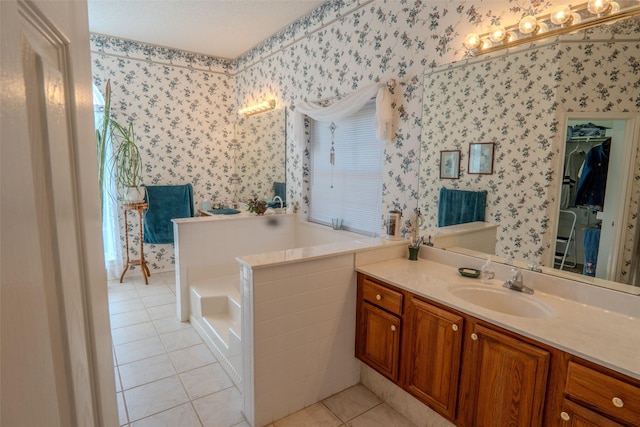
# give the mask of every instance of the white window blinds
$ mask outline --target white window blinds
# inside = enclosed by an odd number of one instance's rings
[[[331,156],[332,140],[331,123],[311,120],[310,210],[309,221],[330,225],[332,218],[342,218],[344,229],[371,235],[380,235],[381,219],[383,163],[383,143],[376,138],[376,130],[373,125],[376,108],[373,100],[356,113],[342,120],[334,121],[335,129],[333,136],[334,164],[330,162]]]

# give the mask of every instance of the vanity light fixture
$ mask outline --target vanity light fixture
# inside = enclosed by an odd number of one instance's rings
[[[507,33],[504,27],[500,26],[493,26],[491,29],[490,35],[489,37],[492,42],[500,42],[505,39]]]
[[[238,111],[239,114],[246,117],[257,114],[269,111],[274,110],[276,106],[276,101],[273,99],[269,100],[266,100],[243,108]]]
[[[553,24],[558,25],[571,24],[571,20],[573,19],[570,7],[567,5],[561,5],[554,9],[551,14],[550,20]]]
[[[599,16],[603,14],[608,14],[615,13],[619,12],[620,8],[619,4],[615,1],[603,0],[589,0],[587,7],[588,11],[593,14]]]
[[[617,2],[609,0],[591,0],[587,2],[572,6],[564,5],[558,6],[549,13],[536,16],[531,15],[523,17],[518,24],[507,26],[496,25],[491,27],[489,32],[483,34],[471,33],[466,36],[464,43],[469,56],[488,53],[503,49],[575,32],[605,24],[609,24],[621,19],[640,15],[640,6],[633,6],[621,9]]]

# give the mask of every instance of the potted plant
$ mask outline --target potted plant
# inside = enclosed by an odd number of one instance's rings
[[[248,209],[250,212],[254,212],[259,215],[260,215],[264,214],[267,209],[267,204],[264,200],[260,200],[256,197],[253,198],[248,201]]]
[[[108,150],[107,144],[110,119],[110,80],[107,80],[104,99],[104,106],[102,110],[102,115],[99,119],[96,130],[96,144],[98,160],[98,171],[101,208],[104,216],[104,197],[107,184],[105,180],[105,171],[107,168],[108,160],[107,156]]]
[[[111,132],[111,137],[114,149],[112,160],[112,170],[118,193],[118,199],[125,203],[134,203],[144,201],[144,187],[141,186],[142,161],[140,151],[135,141],[135,135],[133,122],[129,122],[127,129],[111,118],[110,122]]]

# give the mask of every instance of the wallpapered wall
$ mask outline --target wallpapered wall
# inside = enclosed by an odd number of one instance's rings
[[[560,148],[564,143],[565,130],[561,124],[561,112],[617,112],[640,111],[640,99],[636,88],[640,85],[638,71],[640,56],[640,42],[564,41],[526,52],[518,53],[431,73],[425,77],[422,159],[435,159],[425,163],[420,175],[420,199],[428,227],[437,224],[437,200],[440,187],[488,191],[488,221],[499,224],[496,252],[500,255],[508,254],[540,262],[551,246],[550,218],[555,216],[553,204],[556,198]],[[469,142],[496,142],[494,175],[476,175],[467,173]],[[636,227],[640,186],[640,156],[636,156],[634,186],[630,203],[630,216],[627,226],[623,276],[628,273]],[[461,149],[461,177],[456,180],[439,180],[439,150]],[[638,23],[626,28],[618,28],[637,38]],[[591,38],[610,39],[610,34],[590,34]]]
[[[234,170],[234,150],[228,147],[232,140],[235,106],[233,95],[233,79],[229,72],[231,64],[225,60],[92,34],[91,41],[93,82],[103,94],[107,79],[111,79],[112,101],[112,114],[121,124],[133,120],[143,159],[143,182],[147,185],[168,185],[190,183],[194,186],[194,200],[210,199],[215,195],[221,199],[232,199],[234,186],[229,177]],[[158,245],[146,244],[145,256],[152,271],[172,270],[174,266],[174,250],[172,244]],[[134,258],[138,256],[139,240],[135,215],[130,215],[130,252]]]
[[[199,55],[163,50],[159,53],[154,47],[132,43],[126,46],[109,45],[111,56],[94,53],[94,78],[102,83],[106,77],[117,77],[125,95],[124,108],[142,104],[136,97],[143,96],[146,85],[152,83],[161,106],[151,111],[146,106],[133,109],[140,117],[159,115],[153,135],[175,135],[171,120],[173,109],[182,109],[186,100],[168,96],[176,93],[172,86],[192,85],[188,96],[210,95],[215,108],[208,102],[198,106],[206,111],[207,119],[196,125],[191,123],[189,138],[181,138],[189,144],[193,134],[207,135],[206,143],[198,144],[198,161],[182,152],[177,159],[174,153],[187,148],[170,141],[167,151],[156,137],[152,152],[164,152],[154,156],[152,170],[164,171],[159,176],[173,177],[169,170],[190,163],[192,167],[180,169],[180,174],[200,175],[202,182],[207,182],[204,173],[215,176],[217,169],[230,163],[222,152],[228,141],[228,125],[233,107],[272,97],[287,108],[287,198],[293,206],[304,211],[307,188],[308,147],[295,145],[293,139],[291,110],[298,100],[324,100],[339,97],[370,82],[396,79],[399,84],[396,89],[397,141],[385,147],[383,202],[381,216],[395,204],[399,204],[408,219],[417,207],[422,105],[422,82],[425,69],[464,59],[463,39],[468,32],[485,30],[494,22],[513,23],[525,14],[539,14],[563,2],[532,0],[427,2],[420,0],[332,0],[270,38],[231,64]],[[169,268],[173,261],[164,256],[151,256],[155,269]],[[143,59],[150,57],[151,62],[137,62],[114,55],[132,55],[132,50]],[[170,64],[178,59],[195,70],[175,69]],[[93,36],[92,49],[99,52],[99,36]],[[542,204],[549,203],[548,194],[536,194]],[[233,76],[213,74],[222,70],[231,72]],[[216,189],[216,179],[211,179],[211,189]],[[437,168],[435,158],[429,160]],[[215,131],[209,129],[216,122]]]

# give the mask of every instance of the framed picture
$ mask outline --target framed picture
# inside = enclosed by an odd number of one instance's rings
[[[460,163],[460,150],[446,150],[440,152],[440,179],[459,179]]]
[[[468,173],[473,174],[493,174],[494,153],[495,143],[470,143],[469,152],[469,160]]]

